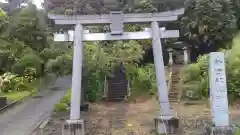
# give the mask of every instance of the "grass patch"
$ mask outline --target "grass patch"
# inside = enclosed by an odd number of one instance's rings
[[[13,91],[15,92],[4,93],[0,93],[0,96],[4,96],[8,98],[7,99],[15,101],[16,100],[20,100],[24,98],[32,95],[33,93],[34,92],[24,91]]]
[[[54,112],[61,112],[69,110],[68,109],[68,108],[67,104],[62,103],[58,103],[55,105]]]
[[[71,94],[71,90],[68,90],[64,97],[61,99],[60,103],[55,104],[55,106],[54,111],[57,112],[67,111],[68,109],[68,105],[70,102]]]

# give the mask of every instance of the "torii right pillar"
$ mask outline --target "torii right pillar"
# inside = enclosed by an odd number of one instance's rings
[[[162,134],[166,133],[169,134],[176,133],[178,129],[179,122],[177,118],[174,118],[171,111],[169,102],[168,97],[168,89],[166,81],[164,64],[162,51],[161,38],[161,33],[163,32],[158,30],[160,29],[158,23],[158,22],[155,21],[151,23],[152,35],[152,43],[154,59],[154,63],[156,72],[156,76],[157,86],[158,96],[160,104],[160,115],[158,115],[155,119],[155,125],[156,131],[158,134]]]

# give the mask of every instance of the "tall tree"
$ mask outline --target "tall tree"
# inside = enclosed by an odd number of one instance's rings
[[[33,49],[38,52],[41,52],[44,48],[48,46],[47,40],[47,36],[45,30],[46,29],[45,26],[46,26],[43,20],[44,20],[44,14],[37,10],[36,6],[34,4],[28,3],[28,6],[23,8],[18,12],[15,12],[11,17],[6,33],[10,39],[11,39],[15,38],[19,40],[24,41],[24,43],[28,45]]]
[[[225,0],[195,0],[197,1],[192,1],[188,3],[188,7],[185,13],[181,19],[181,24],[183,36],[185,37],[184,40],[193,47],[192,49],[197,51],[201,54],[206,53],[213,51],[215,51],[220,48],[227,48],[226,44],[232,39],[234,32],[236,29],[235,25],[236,23],[236,18],[234,14],[233,4],[231,1]],[[197,52],[192,53],[196,55]]]
[[[237,19],[237,25],[239,30],[240,28],[240,0],[232,0],[233,4],[234,4],[234,8]]]

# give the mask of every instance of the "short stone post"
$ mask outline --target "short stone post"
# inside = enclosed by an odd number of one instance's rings
[[[188,49],[185,45],[183,48],[184,55],[184,59],[183,57],[184,61],[184,64],[188,64],[189,60],[188,61],[189,58],[188,53]]]
[[[0,97],[0,109],[6,106],[7,104],[7,97]]]
[[[173,50],[174,49],[170,48],[168,49],[169,59],[168,65],[171,66],[173,65]]]
[[[104,85],[104,89],[103,98],[106,99],[107,99],[108,95],[108,84],[107,77],[105,75]]]

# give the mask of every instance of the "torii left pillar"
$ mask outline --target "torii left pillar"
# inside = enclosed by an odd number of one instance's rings
[[[76,24],[75,28],[74,41],[73,63],[72,83],[72,88],[71,103],[70,116],[70,120],[67,120],[64,126],[63,135],[84,135],[84,120],[80,118],[80,108],[79,108],[81,104],[81,87],[82,77],[83,49],[83,26],[80,24]]]

